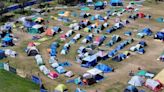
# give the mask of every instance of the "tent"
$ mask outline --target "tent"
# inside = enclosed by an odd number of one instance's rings
[[[142,86],[144,82],[144,79],[142,77],[138,76],[133,76],[129,82],[127,83],[134,86]]]
[[[97,56],[95,55],[91,55],[93,56],[88,56],[82,59],[82,61],[81,66],[84,67],[88,68],[96,65],[97,63]]]
[[[162,23],[164,22],[164,18],[162,17],[160,17],[156,19],[157,22]]]
[[[56,79],[58,76],[58,74],[56,72],[52,71],[48,74],[48,77],[52,79]]]
[[[95,54],[97,55],[97,60],[104,60],[108,59],[108,53],[104,51],[99,51]]]
[[[44,65],[40,65],[42,66],[39,66],[40,71],[42,72],[46,75],[48,75],[50,72],[49,68],[48,70],[47,67]]]
[[[108,53],[108,57],[112,57],[117,54],[117,50],[113,50]]]
[[[57,33],[61,31],[61,28],[57,26],[55,26],[52,28],[55,33]]]
[[[164,32],[158,32],[154,35],[154,39],[156,39],[163,40],[164,42]]]
[[[53,30],[49,28],[45,31],[45,34],[48,36],[53,36],[54,34]]]
[[[13,46],[14,45],[13,40],[13,38],[6,36],[2,39],[2,45],[0,46],[4,47],[9,46]]]
[[[104,3],[101,1],[99,1],[95,3],[94,8],[96,10],[104,9]]]
[[[88,69],[87,73],[90,74],[95,81],[98,82],[104,78],[103,75],[103,71],[100,70],[96,68],[94,68],[89,70]]]
[[[147,46],[146,42],[144,41],[140,41],[139,44],[143,47]]]
[[[0,59],[2,59],[6,57],[5,52],[4,50],[0,50]]]
[[[137,53],[142,54],[146,53],[145,52],[144,48],[140,48],[137,52]]]
[[[35,55],[39,54],[39,52],[37,48],[35,47],[29,47],[31,48],[27,48],[27,55],[30,56],[37,56]]]
[[[142,70],[139,71],[135,74],[138,76],[145,76],[147,72],[148,71]]]
[[[123,0],[110,0],[110,5],[113,6],[123,6]]]
[[[42,25],[37,24],[33,26],[31,27],[33,28],[28,28],[28,32],[32,34],[40,33],[44,32],[44,29]]]
[[[87,92],[79,88],[76,88],[75,92]]]
[[[145,14],[141,12],[137,13],[137,16],[140,18],[144,18],[145,16]]]
[[[69,71],[65,73],[65,76],[70,77],[74,76],[73,72],[71,71]]]
[[[81,11],[89,11],[91,9],[88,7],[83,7],[82,6]]]
[[[151,36],[152,34],[152,32],[150,28],[145,28],[139,32],[142,33],[147,36]]]
[[[119,62],[127,58],[128,57],[124,54],[123,53],[119,54],[113,58],[111,59],[117,62]]]
[[[132,34],[132,32],[130,31],[128,31],[124,33],[124,35],[129,36],[133,35]]]
[[[62,74],[66,72],[67,71],[63,68],[65,67],[59,66],[55,69],[59,74]]]
[[[113,72],[111,71],[114,69],[109,66],[104,64],[99,64],[96,66],[94,67],[104,72],[105,73]]]
[[[164,84],[164,69],[163,69],[152,79],[157,80],[161,83]]]
[[[162,89],[163,85],[158,81],[151,79],[147,79],[145,83],[145,86],[149,88],[155,92],[158,92]]]
[[[60,84],[55,88],[55,92],[64,92],[68,90],[67,86],[63,84]]]
[[[131,85],[127,86],[124,90],[124,92],[139,92],[137,88],[134,86]]]

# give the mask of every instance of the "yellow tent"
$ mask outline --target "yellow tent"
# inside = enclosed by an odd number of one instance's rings
[[[70,14],[69,10],[68,12],[67,10],[64,14],[65,17],[68,17]]]
[[[154,78],[154,80],[159,80],[163,85],[164,83],[164,69],[162,70],[160,70],[162,71],[158,73]]]
[[[63,84],[59,84],[55,89],[55,91],[59,92],[63,92],[68,89],[67,88],[64,84]]]

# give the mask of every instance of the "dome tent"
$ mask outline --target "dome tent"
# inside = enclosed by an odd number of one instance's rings
[[[113,6],[123,6],[123,1],[121,0],[110,0],[110,5]]]

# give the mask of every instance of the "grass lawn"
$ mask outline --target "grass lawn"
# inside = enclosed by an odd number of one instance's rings
[[[0,80],[0,92],[39,92],[39,86],[35,84],[28,80],[22,78],[12,73],[2,70],[0,70],[0,77],[1,75]]]

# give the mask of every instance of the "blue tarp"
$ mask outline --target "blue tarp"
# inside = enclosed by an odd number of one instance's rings
[[[104,72],[105,73],[113,72],[111,71],[114,69],[109,66],[104,64],[103,64],[99,64],[94,68],[96,68]]]

